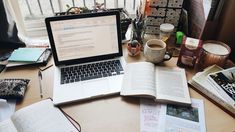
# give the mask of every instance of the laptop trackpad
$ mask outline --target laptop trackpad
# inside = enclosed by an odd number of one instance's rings
[[[86,96],[96,96],[108,93],[109,92],[109,88],[108,79],[98,79],[100,80],[95,80],[84,82],[82,83],[83,87],[84,93]]]

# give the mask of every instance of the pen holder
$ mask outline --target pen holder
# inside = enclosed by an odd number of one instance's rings
[[[141,50],[143,51],[144,43],[143,42],[143,38],[144,32],[143,28],[138,29],[132,28],[131,36],[131,40],[137,40],[141,46]]]
[[[132,38],[131,36],[132,40],[136,40],[140,43],[142,44],[142,30],[137,30],[133,29],[132,32]]]

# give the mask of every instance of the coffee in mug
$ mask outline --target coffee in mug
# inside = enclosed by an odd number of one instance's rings
[[[150,45],[149,46],[149,47],[154,49],[159,50],[165,47],[161,46],[163,45],[158,45],[152,44]]]
[[[147,41],[144,48],[144,55],[146,59],[146,61],[151,62],[157,64],[155,63],[159,63],[170,59],[171,57],[171,55],[166,52],[166,43],[159,39],[151,39]]]

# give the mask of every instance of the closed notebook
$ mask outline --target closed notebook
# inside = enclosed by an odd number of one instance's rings
[[[23,67],[28,66],[43,66],[47,64],[52,54],[51,49],[47,48],[44,52],[39,58],[36,62],[28,62],[24,61],[26,62],[19,61],[21,62],[17,61],[13,61],[7,62],[9,63],[5,66],[8,68],[20,67],[23,66]]]
[[[36,62],[40,57],[46,49],[47,48],[21,48],[14,50],[9,59],[7,60],[11,61],[26,62]]]

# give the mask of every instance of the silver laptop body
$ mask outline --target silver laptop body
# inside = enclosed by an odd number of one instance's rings
[[[110,66],[121,65],[124,69],[125,62],[122,56],[121,31],[120,30],[120,16],[118,11],[112,11],[110,12],[106,12],[85,14],[54,17],[50,17],[45,20],[49,38],[55,64],[53,93],[53,102],[55,105],[87,99],[113,94],[120,92],[124,70],[122,71],[118,71],[112,70],[110,74],[105,72],[110,72]],[[91,70],[87,70],[86,67],[95,67]],[[100,68],[97,73],[95,71]],[[106,70],[101,68],[106,67]],[[80,73],[82,72],[89,72],[87,73]],[[88,74],[92,75],[90,78]]]

